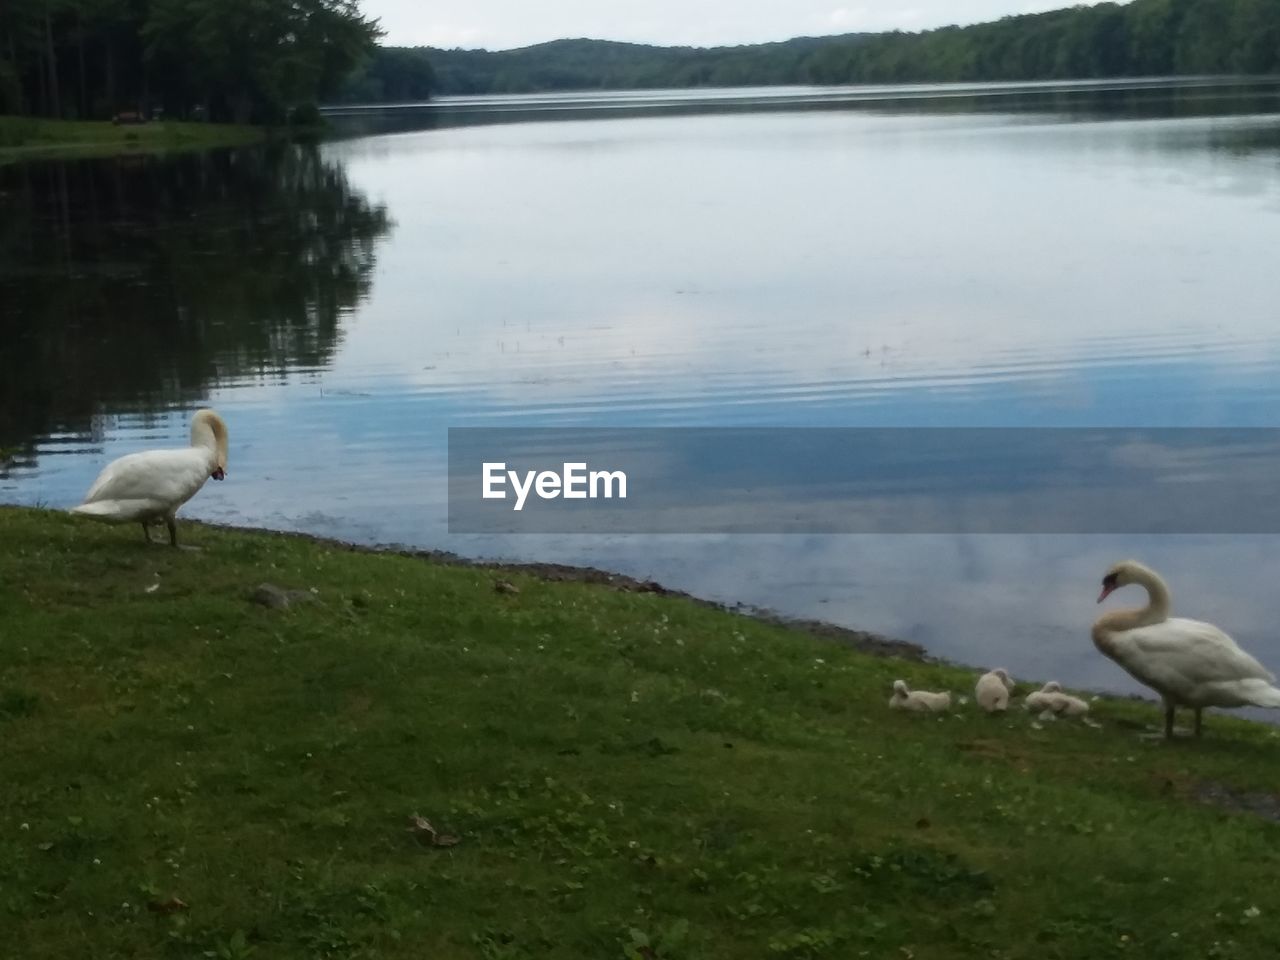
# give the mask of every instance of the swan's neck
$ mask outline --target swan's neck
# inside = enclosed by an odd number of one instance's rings
[[[1103,647],[1107,635],[1163,622],[1169,616],[1171,600],[1167,585],[1155,572],[1142,567],[1133,572],[1132,581],[1144,587],[1148,595],[1148,602],[1145,607],[1110,611],[1096,621],[1093,630],[1095,643]]]
[[[215,467],[226,467],[227,439],[225,428],[220,420],[201,418],[192,422],[190,438],[191,446],[208,452],[211,469]]]
[[[200,422],[193,425],[191,431],[191,446],[207,449],[216,453],[218,444],[217,438],[214,431],[207,423]]]

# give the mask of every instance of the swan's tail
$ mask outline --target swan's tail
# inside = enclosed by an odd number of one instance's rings
[[[129,499],[107,498],[90,500],[70,509],[71,513],[109,522],[126,522],[170,514],[173,505],[154,499]]]
[[[94,517],[103,517],[116,512],[116,505],[109,501],[103,501],[99,502],[89,502],[70,508],[69,513],[84,515]]]
[[[136,512],[130,509],[131,503],[123,504],[119,501],[107,501],[88,502],[69,509],[69,513],[89,517],[95,520],[110,523],[118,523],[135,518]]]
[[[1269,708],[1280,708],[1280,689],[1261,679],[1242,682],[1247,685],[1243,692],[1248,702],[1255,706]]]

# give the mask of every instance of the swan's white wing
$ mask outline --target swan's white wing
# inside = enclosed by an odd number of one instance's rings
[[[126,455],[107,465],[86,495],[84,505],[116,503],[137,505],[138,511],[154,510],[172,511],[188,500],[203,486],[210,474],[210,453],[200,447],[187,449],[148,451]]]
[[[1190,685],[1198,686],[1250,679],[1273,681],[1275,676],[1253,657],[1240,648],[1227,634],[1210,624],[1181,618],[1171,618],[1157,624],[1120,632],[1115,635],[1117,659],[1131,672],[1149,680],[1153,686],[1178,690]]]

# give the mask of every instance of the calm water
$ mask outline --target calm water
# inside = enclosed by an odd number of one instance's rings
[[[455,537],[444,528],[448,426],[1280,426],[1280,82],[692,92],[451,100],[427,109],[344,112],[341,139],[316,149],[249,150],[195,157],[30,164],[0,168],[0,344],[0,501],[64,506],[77,502],[106,460],[138,448],[182,444],[193,406],[215,404],[232,426],[229,480],[208,486],[184,511],[194,517],[505,557],[589,563],[655,578],[705,596],[833,620],[914,640],[947,657],[1100,688],[1132,690],[1127,677],[1093,651],[1087,634],[1101,573],[1112,560],[1136,554],[1169,576],[1179,613],[1214,620],[1280,667],[1280,540],[1275,537],[935,536]]]

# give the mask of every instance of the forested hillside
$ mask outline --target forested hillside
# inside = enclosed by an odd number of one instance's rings
[[[554,90],[790,84],[1065,79],[1183,74],[1280,73],[1280,0],[1135,0],[1127,4],[1105,3],[1013,17],[967,27],[948,27],[920,33],[897,32],[797,39],[779,43],[717,48],[663,47],[589,40],[563,40],[502,52],[382,47],[356,82],[344,89],[344,99],[364,101],[422,99],[426,91],[442,94],[525,92]]]
[[[966,28],[947,28],[919,34],[883,33],[860,45],[834,44],[805,63],[808,81],[822,83],[924,81],[1055,79],[1177,74],[1254,74],[1280,71],[1280,0],[1136,0],[1126,5],[1106,3],[1005,19]]]
[[[432,50],[428,56],[437,73],[439,92],[460,93],[586,88],[624,88],[712,86],[792,83],[807,60],[836,41],[831,38],[800,38],[777,43],[718,48],[664,47],[590,40],[560,40],[520,50],[495,52]],[[862,39],[857,34],[838,38],[843,45],[852,46]]]

